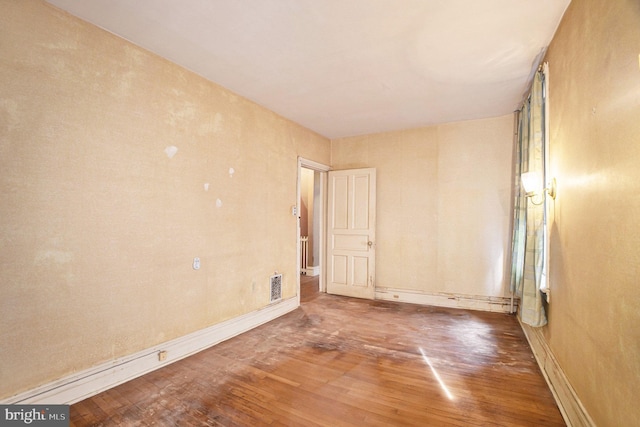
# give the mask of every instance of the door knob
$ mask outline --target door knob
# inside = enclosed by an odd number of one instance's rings
[[[373,242],[372,241],[368,241],[367,244],[370,248],[371,247],[373,246]]]

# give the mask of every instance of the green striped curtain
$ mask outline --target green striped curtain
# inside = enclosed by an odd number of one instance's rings
[[[545,260],[544,222],[545,203],[534,205],[525,195],[520,182],[521,173],[537,171],[544,177],[544,139],[545,135],[544,122],[545,107],[544,84],[544,74],[539,71],[535,75],[530,95],[519,112],[518,117],[518,137],[516,147],[515,183],[516,192],[514,210],[514,224],[512,244],[512,258],[511,289],[520,299],[520,314],[522,322],[535,327],[539,327],[548,323],[542,302],[543,298],[540,288]]]

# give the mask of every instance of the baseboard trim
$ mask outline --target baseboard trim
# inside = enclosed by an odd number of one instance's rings
[[[595,427],[595,424],[584,407],[547,344],[542,333],[541,328],[535,328],[520,322],[522,328],[544,377],[555,399],[561,413],[568,427]]]
[[[507,297],[498,297],[478,296],[444,293],[430,294],[417,291],[411,291],[388,288],[376,288],[375,295],[376,299],[409,303],[423,305],[429,305],[443,307],[466,309],[483,311],[511,313],[511,298]],[[514,301],[514,311],[516,307],[516,301]]]
[[[296,309],[300,305],[296,297],[275,303],[255,311],[212,326],[130,355],[101,364],[3,400],[0,403],[5,404],[72,404],[196,353],[270,321]],[[159,352],[165,352],[166,357],[163,361],[159,360]]]
[[[305,275],[310,276],[318,276],[320,272],[320,267],[318,266],[308,266],[304,269],[302,269],[302,271]]]

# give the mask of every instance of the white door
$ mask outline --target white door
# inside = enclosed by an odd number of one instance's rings
[[[328,175],[328,234],[327,292],[329,293],[353,297],[373,299],[375,291],[375,248],[376,170],[372,168],[362,169],[331,171]]]

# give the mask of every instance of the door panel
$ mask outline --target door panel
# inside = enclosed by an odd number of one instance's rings
[[[353,230],[368,230],[369,226],[369,222],[370,206],[369,202],[370,196],[369,191],[371,184],[371,176],[367,175],[365,176],[354,176],[353,180],[354,186],[354,199],[353,204],[354,208],[353,221]]]
[[[347,285],[347,266],[348,260],[346,256],[335,255],[332,259],[333,263],[333,274],[330,275],[330,281],[338,285]]]
[[[329,230],[328,243],[327,292],[346,296],[373,299],[375,291],[375,184],[376,176],[374,168],[334,171],[329,172],[328,199]]]
[[[347,210],[348,202],[348,176],[338,176],[333,178],[333,185],[331,186],[334,191],[333,195],[334,205],[336,208],[332,211],[333,215],[331,219],[332,228],[344,230],[348,228],[348,214]]]
[[[362,257],[354,256],[353,261],[353,270],[354,274],[353,279],[353,285],[356,286],[365,287],[368,285],[369,269],[368,261],[368,257]]]
[[[337,250],[348,250],[357,251],[362,250],[362,242],[368,242],[369,234],[361,234],[349,235],[339,234],[333,236],[333,248]]]

